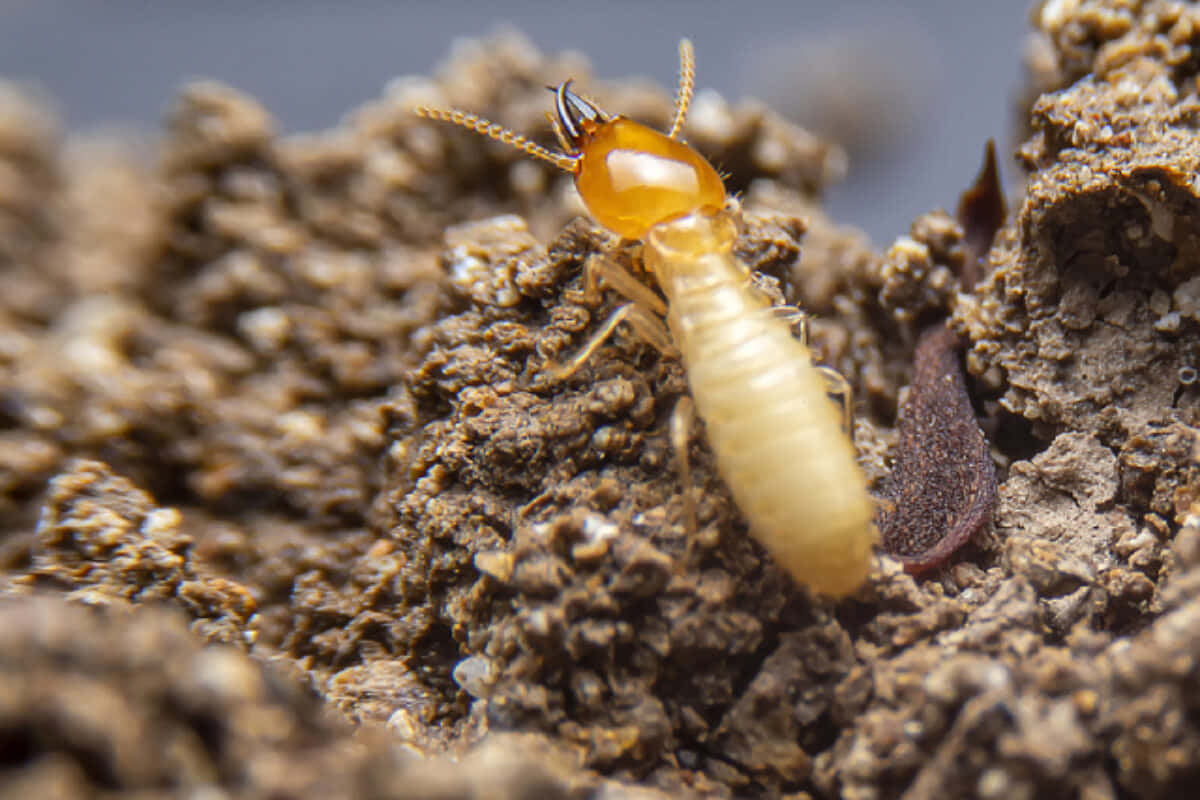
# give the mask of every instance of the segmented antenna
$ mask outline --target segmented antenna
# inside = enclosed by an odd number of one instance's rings
[[[551,151],[510,130],[499,124],[473,114],[457,110],[420,106],[413,109],[416,114],[426,118],[455,124],[511,146],[530,156],[543,160],[567,172],[574,172],[576,167],[576,159],[571,156]]]
[[[680,68],[679,83],[675,106],[675,113],[668,134],[669,138],[675,138],[681,130],[691,103],[694,86],[694,55],[692,43],[686,39],[682,39],[679,46]]]

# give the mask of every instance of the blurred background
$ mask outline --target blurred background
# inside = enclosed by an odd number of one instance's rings
[[[698,88],[715,87],[733,101],[748,95],[765,100],[782,113],[843,143],[851,153],[848,176],[829,196],[827,206],[838,222],[860,226],[881,246],[905,231],[915,215],[936,207],[953,208],[980,165],[985,139],[995,137],[1008,166],[1014,95],[1022,81],[1021,61],[1030,0],[872,0],[767,0],[761,3],[732,0],[638,0],[459,2],[392,2],[365,0],[0,0],[0,76],[30,82],[53,102],[70,130],[115,126],[153,131],[182,81],[213,77],[253,94],[270,109],[285,132],[333,127],[344,112],[375,96],[397,75],[432,72],[445,58],[455,37],[485,35],[506,24],[525,33],[543,50],[571,49],[585,53],[603,78],[649,77],[674,91],[678,39],[690,36],[697,47]]]

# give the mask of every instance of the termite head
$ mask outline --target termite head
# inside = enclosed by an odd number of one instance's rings
[[[605,114],[596,104],[572,91],[570,79],[551,89],[555,94],[555,113],[547,114],[563,152],[552,151],[498,124],[459,110],[420,107],[415,110],[420,116],[451,122],[515,147],[526,154],[552,164],[574,175],[576,188],[589,211],[599,224],[627,239],[642,239],[654,225],[696,213],[712,214],[723,209],[726,195],[721,177],[708,161],[679,138],[693,92],[694,78],[691,44],[685,40],[680,45],[681,66],[679,92],[671,128],[665,134],[622,116]]]

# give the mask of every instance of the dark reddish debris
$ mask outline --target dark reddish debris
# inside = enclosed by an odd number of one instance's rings
[[[998,498],[997,481],[987,442],[977,422],[967,390],[961,355],[965,342],[941,323],[925,328],[917,342],[912,385],[898,418],[899,440],[898,453],[885,494],[887,502],[880,526],[884,550],[904,563],[908,572],[919,573],[940,565],[991,521]],[[984,258],[1007,213],[997,165],[993,140],[986,145],[984,164],[973,185],[961,195],[957,217],[963,228],[967,254],[960,278],[963,289],[971,289],[982,276]]]
[[[997,482],[987,442],[977,423],[967,392],[961,366],[962,343],[955,333],[939,324],[925,330],[919,339],[915,357],[916,368],[908,399],[900,411],[898,453],[887,494],[893,506],[880,525],[884,549],[905,564],[907,571],[918,573],[939,565],[989,523],[997,501]]]
[[[1006,215],[1006,205],[997,163],[994,141],[989,139],[985,147],[984,163],[972,186],[961,195],[956,216],[963,228],[967,257],[959,279],[963,290],[971,290],[983,276],[982,264],[996,233],[1003,225]]]

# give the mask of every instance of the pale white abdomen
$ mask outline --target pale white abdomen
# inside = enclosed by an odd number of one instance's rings
[[[683,230],[654,231],[647,239],[646,259],[667,296],[672,334],[684,360],[693,399],[720,471],[751,530],[770,553],[799,582],[825,594],[842,596],[855,590],[866,577],[875,538],[871,502],[850,441],[807,348],[794,337],[788,323],[773,314],[731,252],[732,241],[694,227],[714,218],[695,217],[657,227],[685,225]]]

